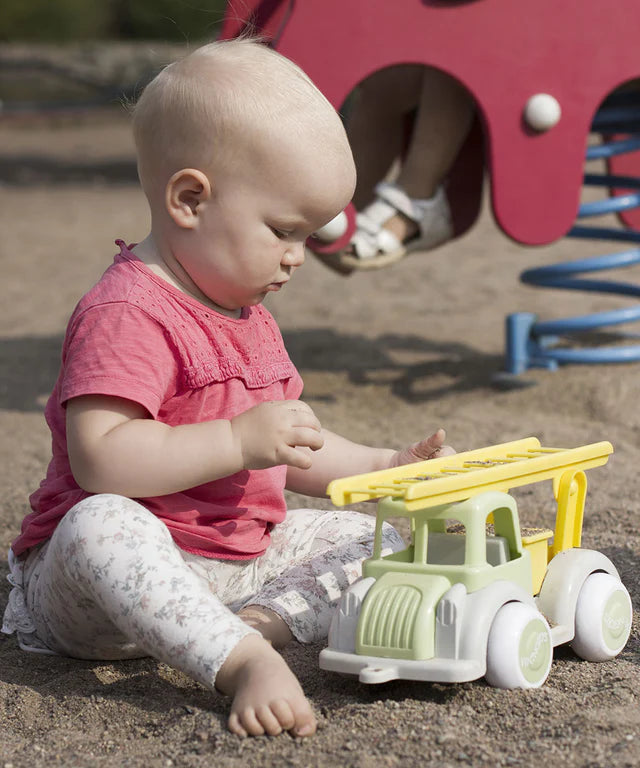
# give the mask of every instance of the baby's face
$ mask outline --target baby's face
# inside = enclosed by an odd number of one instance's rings
[[[304,260],[304,245],[307,238],[341,211],[351,199],[355,182],[355,171],[349,150],[334,152],[328,159],[313,147],[280,142],[281,146],[271,146],[248,161],[210,173],[212,196],[200,207],[199,222],[189,249],[180,255],[180,264],[201,291],[221,309],[233,313],[242,307],[260,303],[269,292],[280,290]]]

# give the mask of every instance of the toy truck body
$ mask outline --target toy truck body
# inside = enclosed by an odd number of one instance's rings
[[[363,576],[344,593],[331,625],[328,647],[319,655],[322,669],[357,675],[362,682],[379,683],[398,678],[458,683],[484,677],[493,685],[508,688],[541,686],[549,673],[554,646],[570,641],[578,655],[594,661],[612,658],[625,646],[631,628],[631,601],[611,561],[601,553],[579,548],[586,488],[585,469],[605,464],[613,447],[605,442],[568,450],[543,447],[533,438],[333,482],[328,491],[336,504],[379,498],[373,556],[363,564]],[[558,507],[555,530],[521,529],[515,499],[507,493],[510,488],[551,478]],[[380,536],[385,519],[404,516],[411,519],[411,544],[400,552],[382,553]]]

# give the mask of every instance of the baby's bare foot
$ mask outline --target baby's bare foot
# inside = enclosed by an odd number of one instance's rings
[[[228,726],[229,730],[241,736],[266,734],[274,736],[288,730],[295,736],[310,736],[316,731],[316,721],[314,713],[297,680],[282,657],[271,646],[267,641],[257,635],[248,635],[241,640],[228,657],[216,677],[216,687],[233,697]]]

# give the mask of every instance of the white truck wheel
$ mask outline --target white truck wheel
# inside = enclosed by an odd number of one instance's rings
[[[491,686],[507,689],[520,688],[535,688],[543,685],[549,674],[553,656],[551,633],[548,624],[540,612],[532,606],[518,602],[506,603],[497,613],[490,628],[487,649],[487,669],[485,677]]]
[[[629,594],[619,578],[608,573],[598,572],[589,575],[584,582],[577,600],[575,619],[575,636],[571,646],[576,654],[585,660],[594,662],[610,660],[619,654],[626,644],[631,630],[632,606]]]

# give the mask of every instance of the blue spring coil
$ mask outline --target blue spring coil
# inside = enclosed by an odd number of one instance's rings
[[[533,367],[542,367],[555,370],[561,363],[620,363],[640,360],[640,344],[629,346],[576,347],[557,346],[560,340],[586,332],[640,320],[640,304],[626,308],[555,320],[539,322],[534,314],[521,312],[506,317],[506,370],[508,374],[518,375]],[[520,275],[522,283],[543,287],[588,291],[639,297],[640,286],[622,282],[580,277],[576,276],[640,263],[640,248],[636,247],[630,250],[527,270]],[[625,94],[606,102],[595,118],[591,129],[606,134],[630,134],[627,139],[607,141],[587,149],[586,160],[607,158],[640,150],[640,109],[637,105],[637,95]],[[578,220],[610,213],[618,213],[640,206],[640,191],[581,204],[578,213]],[[640,244],[640,232],[630,229],[576,225],[568,232],[567,237],[630,242]],[[584,185],[631,190],[640,190],[640,178],[598,174],[585,174]]]

